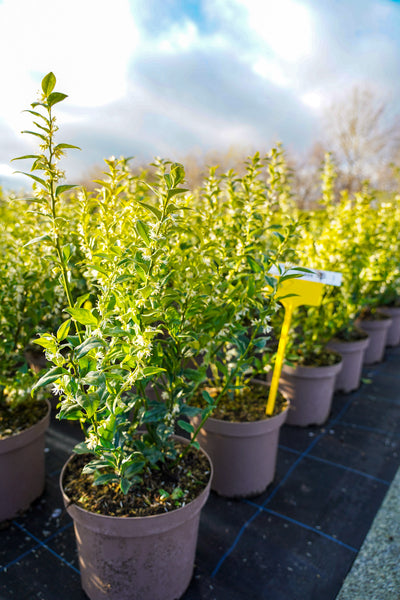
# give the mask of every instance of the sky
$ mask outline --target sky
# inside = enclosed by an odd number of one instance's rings
[[[186,154],[241,147],[267,152],[272,145],[281,142],[289,151],[302,152],[321,136],[321,117],[335,99],[342,98],[355,85],[369,86],[400,109],[400,2],[392,0],[111,0],[0,0],[0,82],[0,185],[11,182],[14,189],[23,181],[16,175],[10,177],[16,167],[11,158],[37,150],[36,140],[20,131],[32,128],[29,115],[23,112],[38,96],[41,79],[51,70],[57,77],[56,90],[68,94],[68,98],[55,109],[59,130],[57,140],[79,146],[82,151],[71,151],[61,165],[67,172],[67,180],[86,176],[94,166],[110,156],[135,156],[139,162],[150,161],[156,156],[181,161]]]

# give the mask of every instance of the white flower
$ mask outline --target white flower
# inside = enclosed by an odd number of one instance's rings
[[[89,435],[85,443],[86,443],[87,448],[91,450],[95,449],[97,445],[97,438],[94,432],[89,432]]]
[[[59,395],[63,393],[62,387],[61,389],[60,385],[53,383],[52,391],[54,393],[52,394]]]

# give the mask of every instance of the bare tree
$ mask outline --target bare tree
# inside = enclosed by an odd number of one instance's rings
[[[341,174],[342,186],[352,190],[358,188],[363,180],[368,179],[373,184],[377,183],[383,171],[387,177],[387,172],[384,167],[393,161],[400,148],[400,123],[398,115],[393,115],[389,102],[380,96],[369,87],[361,87],[355,86],[342,99],[332,104],[326,114],[324,120],[326,140],[324,145],[333,152]]]

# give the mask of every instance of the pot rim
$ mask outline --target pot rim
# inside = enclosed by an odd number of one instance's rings
[[[369,334],[370,331],[383,330],[388,329],[392,324],[393,320],[390,316],[383,313],[379,313],[385,318],[381,319],[362,319],[357,325],[362,329],[364,326]]]
[[[379,306],[377,310],[378,310],[380,314],[385,314],[385,310],[386,311],[389,318],[398,318],[400,315],[400,306],[389,306],[381,305],[383,306]]]
[[[209,429],[211,431],[217,429],[217,433],[221,433],[221,435],[226,435],[232,437],[252,437],[262,435],[279,427],[285,422],[290,405],[289,400],[285,398],[286,402],[282,411],[274,416],[254,421],[228,421],[214,417],[209,417],[203,426],[205,430]],[[200,417],[195,417],[192,419],[196,420]]]
[[[15,433],[10,434],[6,437],[0,439],[0,443],[1,449],[4,454],[17,448],[28,444],[39,436],[48,428],[50,420],[51,406],[50,401],[45,397],[45,402],[47,405],[47,412],[40,420],[27,428]]]
[[[68,464],[76,454],[72,453],[64,464],[59,477],[59,484],[66,510],[70,515],[73,520],[85,520],[85,526],[90,528],[89,521],[98,523],[102,521],[104,523],[121,523],[122,531],[117,535],[124,535],[124,523],[154,523],[157,521],[164,522],[165,526],[158,529],[159,532],[171,529],[174,525],[175,521],[182,522],[186,520],[181,518],[184,512],[189,512],[187,518],[191,518],[191,512],[197,509],[200,510],[205,503],[209,495],[213,473],[213,467],[211,459],[204,449],[200,447],[199,451],[205,455],[209,463],[210,471],[208,482],[198,496],[191,501],[183,506],[161,514],[141,516],[115,516],[96,513],[85,509],[70,501],[64,489],[63,482],[64,475]],[[188,444],[189,440],[181,436],[174,435],[174,439]],[[166,517],[169,517],[169,524],[166,523]],[[130,533],[126,533],[126,537],[130,537]],[[187,510],[192,506],[192,510]]]
[[[320,366],[316,365],[311,366],[301,365],[290,366],[285,364],[282,367],[282,374],[294,375],[298,375],[302,377],[309,378],[322,378],[336,374],[341,370],[343,363],[342,357],[340,361],[331,365],[324,365]]]
[[[328,342],[327,347],[331,347],[337,351],[340,351],[340,353],[349,353],[367,348],[370,342],[370,337],[367,333],[364,338],[356,340],[350,340],[348,341],[339,339],[334,337]],[[335,346],[335,348],[332,347]]]

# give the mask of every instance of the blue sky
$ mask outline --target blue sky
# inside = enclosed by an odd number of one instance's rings
[[[0,101],[0,177],[11,174],[10,158],[34,150],[33,141],[19,132],[29,127],[29,117],[22,112],[36,98],[41,79],[50,69],[56,74],[58,90],[70,95],[58,111],[59,139],[80,146],[83,152],[72,153],[64,164],[69,179],[80,176],[109,156],[134,155],[141,161],[160,156],[181,160],[185,154],[235,146],[266,151],[279,140],[290,150],[301,152],[321,137],[321,116],[333,100],[341,98],[355,85],[368,85],[400,111],[400,3],[392,0],[145,0],[0,0],[1,54],[0,74],[3,83]]]

